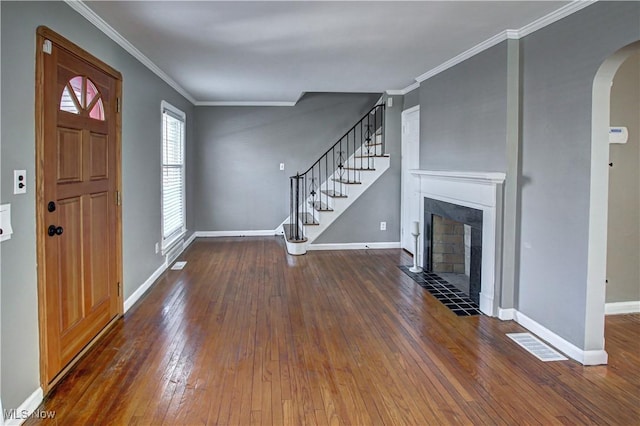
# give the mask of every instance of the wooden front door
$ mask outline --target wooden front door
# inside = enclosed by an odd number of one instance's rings
[[[119,174],[120,166],[119,149],[120,131],[118,103],[121,80],[120,74],[46,28],[38,28],[38,87],[38,147],[37,172],[38,190],[37,205],[38,215],[39,291],[42,383],[46,390],[57,380],[71,363],[119,314],[122,308],[121,283]]]

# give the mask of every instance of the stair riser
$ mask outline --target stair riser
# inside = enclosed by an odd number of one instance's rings
[[[381,157],[376,160],[376,171],[370,172],[365,172],[362,177],[363,181],[362,185],[353,185],[349,186],[349,194],[348,198],[336,198],[331,200],[331,204],[334,209],[334,212],[316,212],[316,218],[320,224],[316,226],[305,226],[305,235],[308,239],[307,244],[312,244],[314,240],[318,237],[354,202],[390,167],[390,157]]]
[[[320,225],[305,225],[305,237],[308,234],[314,234],[313,238],[308,238],[308,244],[318,236],[354,201],[362,194],[373,181],[377,180],[380,175],[390,166],[390,157],[381,157],[383,154],[381,146],[376,146],[374,150],[373,146],[368,153],[366,149],[361,148],[357,149],[355,153],[352,153],[345,163],[345,167],[357,167],[370,165],[376,169],[375,171],[352,171],[354,170],[345,171],[343,176],[351,179],[355,178],[360,180],[362,184],[345,184],[335,183],[335,190],[344,194],[347,198],[338,198],[330,197],[320,191],[325,190],[334,190],[334,185],[333,179],[339,178],[339,171],[337,170],[324,182],[319,186],[315,201],[323,200],[321,201],[326,204],[335,211],[316,211],[315,216]],[[311,213],[313,209],[308,203],[314,199],[309,196],[302,204],[298,206],[300,212],[305,211]],[[366,154],[380,156],[371,159],[368,163],[367,158],[355,158]],[[381,135],[376,135],[376,142],[381,144]],[[287,218],[282,224],[289,223],[290,218]]]
[[[360,184],[345,183],[341,184],[338,182],[335,183],[335,189],[348,197],[350,196],[351,186],[360,185],[363,178],[362,173],[375,173],[376,170],[357,171],[351,170],[347,171],[345,170],[343,177],[351,179],[358,179]],[[333,179],[339,179],[339,172],[337,171],[332,175],[330,175],[329,180],[322,183],[317,192],[320,194],[322,190],[330,190],[334,189]],[[360,159],[354,158],[357,156],[362,154],[361,150],[359,149],[348,159],[347,164],[348,167],[360,167]],[[376,165],[376,169],[380,168],[377,163],[382,164],[389,161],[389,157],[378,157],[369,162],[372,166]],[[313,197],[309,196],[306,201],[307,201],[307,207],[313,199]],[[328,203],[329,207],[333,207],[332,202],[332,197],[328,197],[329,201]],[[325,202],[325,194],[322,194],[322,201]],[[315,201],[320,200],[319,195],[316,195]]]

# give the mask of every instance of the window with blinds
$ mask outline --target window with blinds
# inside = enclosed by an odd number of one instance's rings
[[[186,229],[185,216],[185,160],[184,156],[185,126],[186,117],[184,113],[171,105],[163,101],[162,106],[162,228],[163,248],[167,248],[183,235]]]

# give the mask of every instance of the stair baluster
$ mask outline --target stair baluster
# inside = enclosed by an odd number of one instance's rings
[[[381,152],[384,156],[384,104],[379,104],[374,107],[351,128],[308,169],[304,172],[290,177],[290,210],[289,223],[284,226],[285,236],[289,242],[306,242],[305,227],[319,224],[320,212],[325,211],[332,211],[332,198],[343,198],[347,196],[347,184],[360,184],[360,174],[364,170],[375,170],[375,159],[378,155],[377,135],[380,131]]]

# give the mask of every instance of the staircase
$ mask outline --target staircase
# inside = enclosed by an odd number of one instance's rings
[[[375,106],[366,114],[306,171],[290,177],[290,215],[282,224],[288,253],[294,255],[306,254],[307,248],[312,248],[313,242],[321,234],[361,195],[390,167],[390,157],[385,154],[384,127],[384,103]]]

